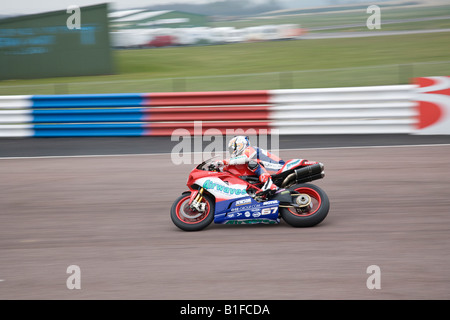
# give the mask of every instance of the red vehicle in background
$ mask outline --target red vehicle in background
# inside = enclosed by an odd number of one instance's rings
[[[170,46],[175,44],[175,40],[173,36],[167,35],[159,35],[155,37],[147,44],[150,47],[161,47]]]

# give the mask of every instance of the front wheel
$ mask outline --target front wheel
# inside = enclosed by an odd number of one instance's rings
[[[190,194],[186,193],[175,200],[171,208],[171,218],[174,224],[179,228],[185,231],[198,231],[203,229],[209,225],[214,219],[214,203],[208,196],[204,195],[202,201],[206,204],[204,211],[198,211],[190,208],[189,203],[190,198]]]
[[[291,194],[293,199],[293,203],[297,204],[297,207],[290,206],[282,207],[280,206],[281,217],[290,225],[294,227],[312,227],[322,222],[329,212],[330,204],[328,196],[322,189],[315,185],[307,183],[303,184],[298,184],[290,188]]]

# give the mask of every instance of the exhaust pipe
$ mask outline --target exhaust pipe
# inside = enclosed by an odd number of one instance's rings
[[[281,186],[284,187],[294,182],[298,183],[309,182],[315,180],[320,179],[324,177],[324,166],[321,162],[316,164],[307,166],[296,170],[292,173],[286,177]]]
[[[296,180],[296,183],[302,183],[309,182],[323,178],[325,176],[324,172],[321,173],[301,178]]]
[[[316,163],[318,164],[311,165],[298,169],[294,171],[296,179],[298,179],[309,176],[314,175],[321,173],[324,169],[324,165],[321,163]]]

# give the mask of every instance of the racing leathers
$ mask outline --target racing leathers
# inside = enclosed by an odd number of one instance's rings
[[[249,146],[243,151],[241,155],[232,158],[228,160],[223,160],[223,165],[236,165],[247,164],[250,171],[254,172],[256,176],[258,176],[260,182],[263,183],[262,191],[272,190],[275,191],[279,189],[272,181],[271,176],[271,172],[274,173],[281,169],[285,162],[277,156],[261,148]]]

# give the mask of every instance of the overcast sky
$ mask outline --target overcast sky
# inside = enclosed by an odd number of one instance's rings
[[[22,14],[39,13],[48,11],[65,10],[70,5],[77,5],[81,7],[83,6],[108,2],[111,3],[110,8],[114,10],[148,6],[157,4],[180,3],[205,3],[217,1],[218,0],[109,0],[44,0],[1,0],[0,11],[0,15],[9,15]],[[277,0],[280,4],[292,2],[298,3],[298,7],[313,6],[319,6],[328,2],[325,0],[294,0]],[[265,2],[268,0],[243,0],[241,1],[254,2]]]

